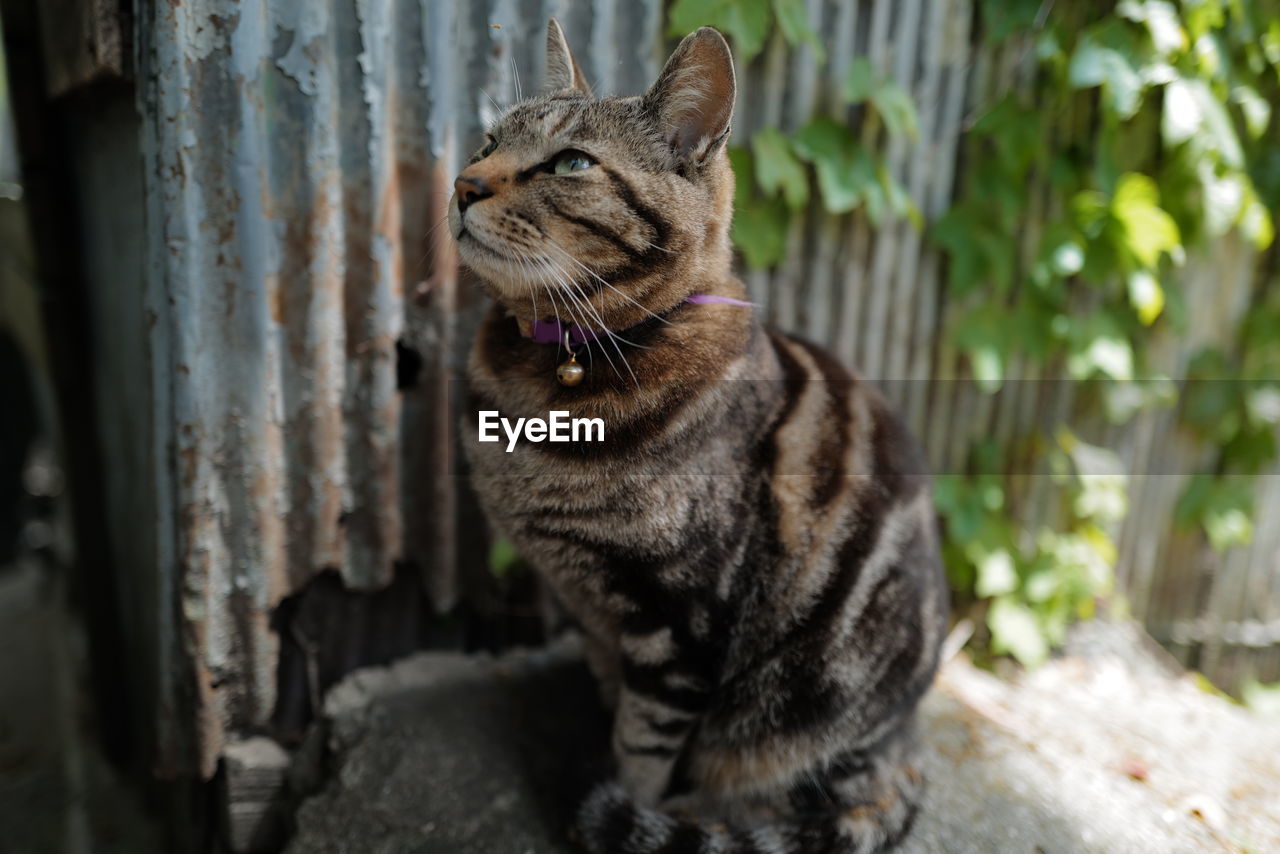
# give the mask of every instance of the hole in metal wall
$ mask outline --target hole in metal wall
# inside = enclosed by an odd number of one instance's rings
[[[415,349],[405,344],[404,339],[396,340],[395,347],[397,359],[396,366],[397,389],[401,391],[416,388],[423,365],[422,355]]]

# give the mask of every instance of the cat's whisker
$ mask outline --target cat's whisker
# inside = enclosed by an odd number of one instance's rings
[[[539,316],[536,297],[537,289],[532,287],[530,294],[531,302],[531,310],[534,324],[538,323]],[[537,282],[537,284],[544,287],[541,282]]]
[[[651,349],[650,345],[642,345],[608,329],[601,316],[597,314],[601,327],[611,338],[638,349]],[[561,270],[572,284],[579,289],[579,294],[589,303],[589,298],[581,288],[581,287],[568,272],[561,267]],[[570,255],[569,260],[574,260]]]
[[[513,74],[514,85],[516,96],[516,101],[523,101],[520,77],[517,64],[514,55],[510,55],[509,60]]]
[[[601,284],[642,310],[654,319],[669,326],[671,322],[657,314],[601,277],[549,237],[545,241],[546,246],[558,252],[567,259]]]
[[[580,286],[569,277],[567,271],[561,270],[571,287],[576,290],[588,308],[594,315],[601,329],[607,337],[627,369],[638,389],[639,383],[637,378],[618,342],[620,337],[610,330],[599,313],[591,306],[589,297],[582,290]],[[602,343],[601,350],[607,355],[607,351]]]
[[[529,283],[542,289],[552,306],[558,328],[565,328],[560,316],[559,307],[555,299],[553,290],[546,280],[549,272],[545,263],[541,258],[536,258],[526,252],[524,256],[527,266]],[[533,324],[537,324],[539,316],[536,310],[536,289],[531,288],[531,298],[534,302],[535,307]],[[557,341],[558,349],[563,348],[563,341]],[[567,304],[564,310],[572,316]]]
[[[529,285],[538,284],[542,284],[536,278],[530,269],[526,259],[527,253],[522,250],[518,252],[517,259],[521,266],[522,271],[529,281]],[[536,288],[530,288],[531,310],[533,318],[533,323],[536,325],[538,318],[536,295]]]
[[[562,295],[580,309],[584,314],[595,320],[598,327],[602,329],[608,334],[608,330],[604,327],[602,318],[596,313],[588,301],[584,302],[575,297],[572,288],[572,282],[568,280],[567,273],[561,268],[548,262],[548,269],[560,284]],[[621,377],[621,373],[617,368],[604,345],[600,342],[600,350],[617,376]],[[619,354],[634,379],[634,375],[619,348]],[[591,339],[583,338],[589,353]],[[578,323],[580,328],[588,328],[582,323]]]
[[[430,228],[423,236],[424,242],[428,242],[438,229],[448,221],[448,214],[446,213],[443,217]],[[418,260],[417,264],[415,269],[421,269],[433,251],[434,247],[429,246]]]
[[[557,326],[560,330],[564,328],[564,323],[560,315],[559,306],[555,298],[555,289],[544,282],[543,285],[549,298],[552,303],[557,322]],[[539,259],[536,264],[545,271],[546,265],[544,260]],[[563,342],[558,340],[557,345],[558,350],[563,348]],[[566,313],[570,313],[567,305],[565,305]]]
[[[639,241],[647,247],[669,254],[674,254],[674,250],[663,247],[642,238]]]
[[[633,380],[637,382],[634,373],[621,349],[618,345],[612,332],[605,326],[603,321],[590,305],[585,296],[578,292],[586,304],[585,308],[594,315],[598,328],[606,337],[607,342],[613,346]],[[609,354],[604,342],[597,336],[595,340],[599,342],[601,350],[616,374],[621,378],[621,373],[617,368]],[[570,282],[570,286],[576,287]]]
[[[639,388],[638,380],[618,342],[620,340],[629,344],[633,343],[622,338],[609,329],[602,316],[590,303],[590,299],[577,283],[569,276],[568,272],[560,268],[562,275],[572,289],[576,290],[583,302],[595,317],[599,328],[604,334],[619,356],[635,384]],[[608,357],[603,342],[600,347]]]
[[[447,223],[448,219],[448,214],[446,213],[428,230],[424,236],[424,239],[432,237],[439,228]]]
[[[484,89],[482,88],[478,90],[490,101],[497,113],[502,114],[502,108],[494,98]]]

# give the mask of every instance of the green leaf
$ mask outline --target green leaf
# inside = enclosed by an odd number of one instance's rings
[[[1238,428],[1238,421],[1232,422],[1230,416],[1241,408],[1241,385],[1233,380],[1236,370],[1227,363],[1225,355],[1219,349],[1205,349],[1196,354],[1187,370],[1188,381],[1182,399],[1182,420],[1206,439],[1222,443],[1230,440]]]
[[[494,540],[490,547],[489,556],[489,568],[492,575],[497,578],[501,578],[507,575],[520,559],[513,545],[507,540],[499,538]]]
[[[1042,4],[1041,0],[982,0],[982,19],[985,30],[984,35],[991,41],[998,44],[1016,32],[1029,30],[1033,27]]]
[[[780,200],[752,200],[745,203],[738,202],[731,229],[731,236],[734,244],[742,253],[749,267],[756,270],[772,267],[781,261],[785,254],[789,218],[787,206]]]
[[[731,237],[734,244],[742,253],[749,267],[753,269],[763,269],[776,265],[785,254],[787,229],[789,224],[789,210],[783,200],[778,198],[766,199],[756,194],[754,176],[756,172],[755,159],[750,149],[731,146],[728,151],[736,182],[735,213],[731,228]]]
[[[1271,106],[1254,88],[1246,85],[1241,85],[1233,89],[1231,95],[1233,101],[1240,106],[1245,122],[1246,131],[1252,139],[1258,139],[1264,134],[1270,122],[1271,114]]]
[[[1103,523],[1119,522],[1127,512],[1128,483],[1124,465],[1118,455],[1108,449],[1083,442],[1073,436],[1059,438],[1072,461],[1078,481],[1078,490],[1073,507],[1079,517]]]
[[[772,15],[770,0],[677,0],[669,11],[667,32],[669,36],[682,37],[705,25],[713,26],[721,30],[732,39],[744,63],[749,62],[759,53],[767,36]]]
[[[779,27],[788,43],[793,46],[802,43],[809,45],[818,63],[825,63],[826,59],[825,49],[810,24],[804,0],[773,0],[773,7]]]
[[[1018,580],[1012,557],[1006,549],[997,549],[993,551],[983,553],[975,563],[977,567],[977,579],[975,591],[979,597],[993,597],[1012,592],[1017,588]]]
[[[1069,276],[1074,275],[1082,269],[1085,257],[1083,247],[1076,241],[1068,239],[1051,252],[1051,263],[1053,271],[1060,276]]]
[[[1255,713],[1266,717],[1280,718],[1280,682],[1266,684],[1260,683],[1255,679],[1251,678],[1244,683],[1241,692],[1241,698],[1246,706]]]
[[[1230,507],[1211,511],[1204,517],[1204,527],[1211,545],[1216,551],[1223,551],[1231,547],[1248,545],[1252,541],[1253,531],[1252,521],[1247,513],[1239,508]]]
[[[1150,177],[1137,173],[1125,173],[1119,180],[1111,205],[1112,214],[1125,230],[1128,249],[1143,266],[1154,269],[1161,253],[1166,252],[1176,256],[1181,249],[1181,237],[1176,223],[1158,204],[1158,191],[1155,183]]]
[[[1278,433],[1273,426],[1259,427],[1247,425],[1223,447],[1224,466],[1232,471],[1252,475],[1261,474],[1276,460],[1278,447]]]
[[[1250,420],[1254,423],[1267,426],[1275,426],[1280,425],[1280,388],[1273,386],[1263,386],[1249,390],[1246,396],[1246,407]]]
[[[1128,341],[1117,335],[1099,335],[1090,339],[1085,347],[1071,354],[1068,361],[1068,368],[1073,378],[1085,379],[1100,373],[1117,380],[1126,381],[1131,380],[1133,375],[1133,359],[1132,348]]]
[[[1166,0],[1123,0],[1116,9],[1121,16],[1140,23],[1145,23],[1157,52],[1164,55],[1185,50],[1190,42],[1182,25],[1177,8]]]
[[[1249,188],[1239,222],[1242,234],[1253,243],[1256,248],[1260,251],[1267,249],[1271,244],[1274,238],[1274,229],[1271,214],[1258,198],[1256,192]]]
[[[948,289],[957,294],[967,293],[977,284],[983,274],[983,257],[971,236],[974,220],[972,212],[964,206],[956,206],[934,222],[930,230],[931,239],[946,251],[948,258]]]
[[[1017,200],[1021,204],[1025,196],[1024,173],[1035,160],[1044,154],[1045,148],[1044,142],[1046,135],[1043,118],[1040,112],[1023,106],[1015,95],[1011,94],[1003,98],[975,122],[973,132],[978,135],[990,137],[1001,155],[997,163],[1002,181],[1012,183],[1016,182]]]
[[[1196,0],[1185,4],[1184,13],[1184,18],[1191,40],[1197,41],[1214,29],[1221,28],[1224,22],[1224,13],[1222,0]]]
[[[919,122],[914,104],[909,94],[897,84],[890,81],[884,81],[872,95],[872,102],[885,124],[886,130],[892,137],[909,139],[913,140],[918,136]]]
[[[984,343],[973,346],[969,351],[970,360],[975,382],[980,390],[991,395],[998,391],[1002,385],[1004,376],[1004,362],[1003,357],[998,347],[990,343]]]
[[[1127,287],[1129,299],[1143,325],[1150,326],[1163,311],[1165,302],[1163,288],[1153,275],[1145,269],[1131,272],[1127,278]]]
[[[1130,381],[1133,377],[1133,354],[1132,347],[1120,323],[1107,312],[1083,317],[1070,323],[1067,330],[1069,349],[1067,364],[1072,379],[1081,380],[1100,375],[1122,382]]]
[[[1100,235],[1104,227],[1110,211],[1108,201],[1102,193],[1096,190],[1087,189],[1079,192],[1071,198],[1070,205],[1073,221],[1080,230],[1088,237],[1095,238]]]
[[[869,60],[864,57],[857,57],[851,63],[844,77],[842,88],[842,95],[845,101],[852,105],[860,104],[869,99],[877,86],[877,75]]]
[[[869,102],[884,123],[886,130],[891,136],[912,139],[918,135],[919,119],[913,102],[908,92],[896,83],[880,76],[865,57],[858,57],[852,61],[846,73],[842,84],[841,93],[846,102],[853,105]]]
[[[1113,46],[1105,44],[1091,33],[1086,33],[1079,41],[1068,66],[1068,79],[1071,85],[1077,88],[1103,87],[1103,103],[1122,119],[1129,119],[1137,112],[1144,86],[1143,78],[1131,61],[1130,56]]]
[[[1184,527],[1197,523],[1201,525],[1211,545],[1215,550],[1222,551],[1234,546],[1246,545],[1252,540],[1253,528],[1251,516],[1254,497],[1249,480],[1220,479],[1207,475],[1197,475],[1189,484],[1180,497],[1175,509],[1175,520]]]
[[[997,652],[1008,652],[1026,667],[1035,668],[1047,660],[1049,652],[1048,644],[1034,613],[1024,605],[1007,596],[995,600],[987,614],[987,623],[992,635],[992,648]]]
[[[1194,78],[1178,77],[1164,88],[1164,108],[1162,114],[1162,133],[1166,144],[1173,146],[1186,142],[1191,146],[1193,155],[1200,157],[1215,153],[1229,168],[1240,169],[1243,165],[1243,151],[1229,114],[1204,80]]]
[[[1263,51],[1267,61],[1274,66],[1280,66],[1280,18],[1271,20],[1266,33],[1261,39]]]
[[[1006,361],[1016,342],[1010,333],[1011,319],[1006,309],[995,303],[986,303],[963,316],[956,324],[956,345],[968,356],[974,379],[979,388],[986,393],[994,393],[1000,389],[1004,379]]]
[[[1205,231],[1211,236],[1219,236],[1226,233],[1239,218],[1243,209],[1246,190],[1244,183],[1245,177],[1239,173],[1233,172],[1219,175],[1209,160],[1205,159],[1200,162],[1197,171],[1201,178],[1203,197]]]
[[[750,142],[755,163],[755,177],[763,191],[771,196],[781,193],[788,206],[794,210],[803,207],[809,199],[809,180],[802,163],[795,157],[788,139],[775,128],[764,128],[756,133]]]
[[[911,198],[905,187],[894,178],[882,163],[879,170],[883,192],[890,212],[895,217],[905,217],[917,229],[923,229],[924,225],[923,214]]]
[[[847,127],[827,117],[818,117],[807,124],[793,139],[793,147],[798,155],[815,166],[819,188],[825,209],[832,214],[847,213],[870,198],[883,197],[875,161]]]

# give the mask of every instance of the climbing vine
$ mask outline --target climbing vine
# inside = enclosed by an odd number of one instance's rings
[[[1271,212],[1280,208],[1280,135],[1271,112],[1280,104],[1280,3],[1275,0],[1127,0],[1117,3],[979,0],[976,11],[977,51],[1020,51],[1023,82],[975,110],[965,130],[961,176],[952,209],[926,227],[913,200],[888,171],[877,143],[884,138],[915,139],[919,122],[909,94],[860,58],[842,72],[841,104],[860,106],[858,127],[818,114],[794,134],[766,127],[730,153],[739,186],[733,238],[749,267],[767,268],[781,261],[790,219],[816,195],[827,214],[861,212],[874,226],[906,217],[946,258],[947,342],[963,355],[980,390],[994,394],[1018,363],[1087,383],[1087,395],[1099,417],[1119,424],[1152,407],[1171,407],[1186,433],[1218,456],[1212,474],[1194,477],[1177,504],[1176,521],[1220,550],[1247,543],[1251,535],[1252,479],[1275,459],[1280,412],[1280,296],[1260,290],[1232,351],[1207,350],[1195,356],[1182,383],[1158,373],[1151,353],[1157,335],[1180,335],[1189,320],[1177,276],[1189,253],[1233,232],[1262,252],[1274,241]],[[1127,509],[1127,488],[1120,459],[1108,449],[1089,445],[1063,426],[1027,441],[1033,456],[1049,468],[1062,511],[1052,524],[1033,531],[1013,515],[1007,471],[1026,463],[1028,448],[984,443],[972,448],[968,474],[938,478],[937,501],[946,529],[945,557],[953,586],[983,615],[992,649],[1033,665],[1044,659],[1072,619],[1087,616],[1109,590],[1117,551],[1111,535]],[[800,2],[781,0],[678,0],[670,7],[669,32],[679,36],[704,23],[722,28],[746,62],[759,53],[775,20],[789,46],[810,45],[818,62],[827,61]]]

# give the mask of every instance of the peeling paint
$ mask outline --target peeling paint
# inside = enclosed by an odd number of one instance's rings
[[[197,62],[208,59],[213,53],[226,45],[228,31],[235,28],[243,5],[237,0],[189,0],[183,6],[171,9],[168,21],[177,27],[181,40],[178,45],[187,60]]]
[[[325,67],[325,59],[337,59],[326,53],[327,47],[322,41],[329,31],[331,24],[329,4],[314,2],[271,3],[270,12],[271,32],[277,37],[286,37],[289,46],[285,54],[275,59],[275,65],[286,75],[295,81],[303,95],[314,96],[320,93],[321,86],[331,82],[331,75]]]

